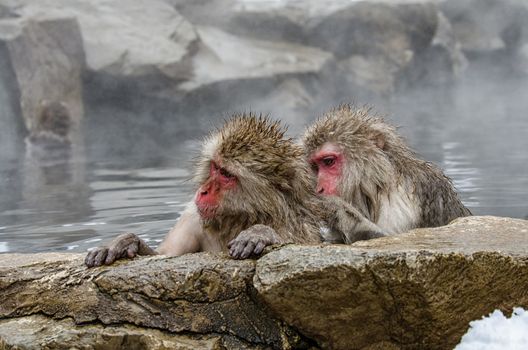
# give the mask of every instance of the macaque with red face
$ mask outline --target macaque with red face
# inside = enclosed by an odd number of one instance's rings
[[[326,233],[324,240],[337,243],[351,243],[355,241],[400,233],[417,227],[432,227],[444,225],[458,217],[472,215],[460,201],[449,178],[435,165],[420,159],[406,144],[393,127],[380,118],[369,115],[369,108],[355,109],[348,105],[343,105],[326,114],[307,129],[303,137],[303,142],[306,157],[317,179],[316,193],[325,197],[326,214],[331,214],[326,219],[331,230]]]
[[[116,259],[145,255],[163,254],[173,256],[202,251],[218,252],[225,251],[235,258],[246,258],[260,254],[267,245],[282,243],[320,243],[320,200],[313,191],[313,179],[303,158],[303,150],[290,139],[284,138],[284,130],[279,123],[252,114],[235,116],[225,123],[222,128],[210,134],[204,142],[194,178],[198,186],[193,203],[185,211],[156,251],[135,235],[131,233],[120,235],[108,245],[89,252],[84,263],[89,267],[113,263]]]

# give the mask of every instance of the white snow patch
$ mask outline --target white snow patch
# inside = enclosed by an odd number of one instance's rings
[[[487,317],[484,317],[480,320],[471,321],[469,330],[462,338],[460,343],[454,350],[523,350],[528,349],[528,312],[522,308],[514,308],[511,318],[506,318],[500,310],[496,310]]]

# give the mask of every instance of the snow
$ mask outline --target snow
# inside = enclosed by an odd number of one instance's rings
[[[471,321],[469,330],[462,338],[460,343],[454,350],[515,350],[528,349],[528,312],[522,308],[514,308],[511,318],[506,318],[500,310],[496,310],[487,317],[484,317],[480,320]]]

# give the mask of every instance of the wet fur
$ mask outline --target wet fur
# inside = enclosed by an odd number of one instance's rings
[[[346,163],[338,191],[342,199],[353,206],[366,218],[377,225],[387,234],[394,234],[418,227],[432,227],[444,225],[458,217],[471,215],[470,211],[462,204],[456,193],[451,181],[436,165],[420,159],[406,144],[395,128],[387,123],[382,118],[371,116],[369,108],[354,108],[349,105],[342,105],[326,114],[307,129],[303,138],[305,153],[308,157],[326,143],[331,142],[340,146],[345,153]]]
[[[290,139],[284,137],[285,130],[278,123],[265,117],[249,114],[234,116],[220,129],[213,132],[205,139],[201,156],[196,166],[195,181],[198,187],[207,181],[209,174],[210,164],[213,160],[237,177],[237,185],[235,189],[227,191],[221,199],[221,204],[213,220],[202,220],[204,230],[220,239],[223,247],[240,232],[256,224],[267,225],[274,229],[282,242],[305,243],[319,242],[319,200],[311,190],[314,186],[312,177],[303,158],[303,150]]]

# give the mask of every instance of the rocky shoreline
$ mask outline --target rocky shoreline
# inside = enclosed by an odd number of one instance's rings
[[[235,261],[221,255],[202,253],[173,258],[153,257],[121,262],[113,266],[89,269],[83,266],[83,254],[2,254],[0,258],[0,349],[28,349],[85,347],[101,349],[129,349],[132,344],[141,349],[214,349],[229,348],[252,349],[330,349],[453,348],[467,329],[469,322],[499,308],[508,313],[516,306],[528,308],[528,299],[524,287],[528,282],[528,221],[495,217],[466,217],[444,227],[414,230],[400,235],[346,245],[301,246],[289,245],[274,249],[258,260]]]

